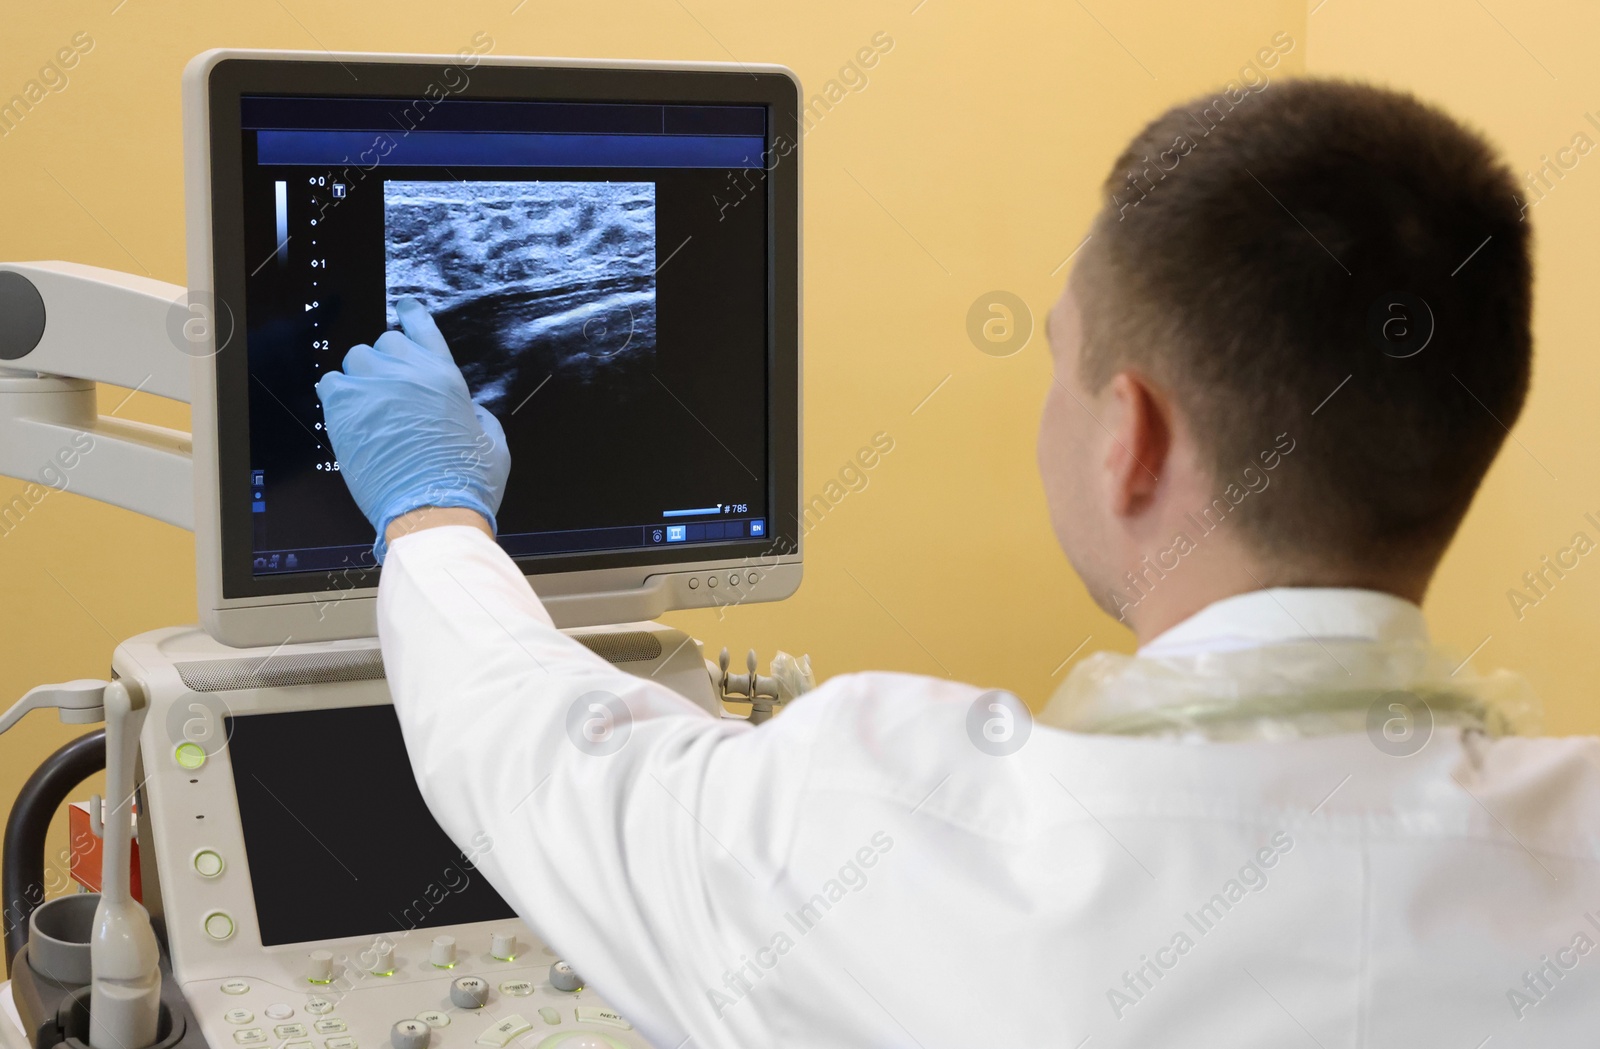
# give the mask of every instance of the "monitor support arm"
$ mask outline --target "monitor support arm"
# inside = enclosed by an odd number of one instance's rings
[[[0,506],[0,534],[16,526],[17,518],[52,489],[67,490],[190,530],[193,526],[193,468],[189,433],[118,418],[98,412],[95,383],[100,381],[189,403],[192,355],[210,344],[201,325],[212,323],[209,311],[189,301],[185,287],[88,265],[49,261],[0,264],[0,474],[30,482],[21,495]]]

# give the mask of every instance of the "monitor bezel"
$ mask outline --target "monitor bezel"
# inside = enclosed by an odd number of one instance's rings
[[[216,330],[234,333],[221,350],[197,356],[194,406],[197,550],[202,620],[219,640],[238,645],[291,636],[298,640],[360,636],[375,632],[372,606],[379,568],[257,577],[251,570],[247,427],[218,427],[217,418],[247,418],[248,358],[244,351],[246,262],[243,257],[241,96],[425,97],[431,84],[469,82],[451,96],[465,99],[558,98],[565,100],[758,104],[767,107],[769,156],[764,158],[771,279],[768,298],[768,534],[766,539],[716,545],[522,558],[517,563],[562,626],[647,619],[669,609],[727,603],[727,591],[681,585],[685,579],[730,569],[759,569],[764,587],[740,593],[740,602],[779,599],[797,589],[803,528],[800,511],[800,188],[801,92],[794,74],[781,66],[714,63],[616,62],[498,56],[425,56],[219,50],[196,57],[185,74],[185,137],[188,184],[191,301],[214,307]]]

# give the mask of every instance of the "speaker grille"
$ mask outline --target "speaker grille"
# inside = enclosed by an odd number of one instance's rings
[[[184,685],[195,692],[209,692],[271,688],[296,685],[377,680],[385,676],[381,653],[377,648],[330,652],[274,655],[264,658],[247,657],[230,659],[182,662],[174,664]]]
[[[385,673],[380,648],[342,651],[180,662],[174,665],[184,685],[194,692],[211,692],[384,679]],[[614,633],[576,635],[575,639],[610,663],[645,662],[655,660],[663,653],[658,635],[647,631],[623,631]]]
[[[661,655],[662,648],[658,635],[647,631],[621,631],[612,633],[588,634],[575,635],[575,639],[609,662],[614,663],[653,661]]]

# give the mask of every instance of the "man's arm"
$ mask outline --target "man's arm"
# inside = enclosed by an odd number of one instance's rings
[[[481,513],[467,508],[426,506],[403,514],[392,521],[386,531],[386,538],[390,544],[402,536],[425,529],[444,526],[461,525],[476,528],[491,539],[495,537],[494,531]]]
[[[457,525],[395,533],[378,595],[379,630],[389,682],[417,782],[434,816],[517,912],[650,1035],[676,1043],[692,1030],[738,1031],[715,1020],[706,995],[755,943],[765,943],[783,912],[772,889],[782,879],[814,736],[824,703],[803,702],[764,729],[715,718],[661,684],[622,672],[557,630],[520,571],[482,529]]]

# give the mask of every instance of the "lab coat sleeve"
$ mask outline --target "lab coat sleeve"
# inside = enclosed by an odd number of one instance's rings
[[[759,732],[743,722],[718,720],[661,684],[620,671],[559,631],[515,564],[482,532],[458,525],[425,530],[397,539],[387,559],[378,598],[379,632],[388,679],[417,783],[434,817],[514,909],[606,997],[660,1044],[677,1045],[689,1031],[717,1032],[695,1044],[726,1044],[728,1025],[712,1024],[716,989],[752,944],[767,938],[779,912],[771,890],[781,881],[813,745],[828,704],[803,701]],[[614,710],[609,731],[595,704]]]

